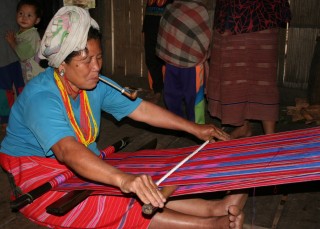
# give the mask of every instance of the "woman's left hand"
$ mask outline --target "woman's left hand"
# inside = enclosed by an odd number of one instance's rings
[[[198,130],[195,135],[200,139],[205,140],[203,141],[211,140],[209,141],[223,140],[221,141],[229,140],[231,139],[229,134],[228,134],[219,128],[215,126],[212,124],[198,124]]]

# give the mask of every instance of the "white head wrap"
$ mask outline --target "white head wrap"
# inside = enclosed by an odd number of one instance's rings
[[[60,9],[53,17],[45,31],[41,44],[40,48],[39,57],[42,59],[46,59],[49,61],[48,65],[57,68],[65,59],[71,52],[85,49],[87,42],[88,31],[91,26],[97,29],[100,29],[96,21],[90,17],[88,10],[75,6],[65,6]]]

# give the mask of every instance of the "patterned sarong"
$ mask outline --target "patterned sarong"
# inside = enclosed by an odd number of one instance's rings
[[[220,119],[222,123],[237,126],[243,125],[244,120],[262,120],[277,121],[279,114],[279,92],[277,86],[277,65],[278,43],[278,29],[270,29],[252,33],[245,33],[236,35],[232,35],[229,30],[222,34],[215,31],[211,55],[209,76],[207,80],[206,89],[208,104],[208,109],[211,115]]]

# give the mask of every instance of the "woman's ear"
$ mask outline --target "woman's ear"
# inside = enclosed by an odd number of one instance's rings
[[[64,76],[65,70],[65,62],[63,62],[59,65],[58,70],[58,72],[60,76]]]

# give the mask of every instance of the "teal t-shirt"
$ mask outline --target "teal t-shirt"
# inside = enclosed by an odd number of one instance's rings
[[[28,155],[46,157],[54,156],[51,147],[63,138],[69,136],[76,136],[71,125],[58,88],[55,82],[53,74],[53,68],[47,68],[45,72],[41,73],[27,84],[23,91],[18,97],[11,110],[7,129],[7,133],[1,144],[0,152],[15,156],[24,156]],[[87,93],[92,112],[98,126],[100,126],[101,116],[101,112],[104,111],[111,114],[115,119],[120,120],[131,113],[138,107],[142,100],[139,98],[133,101],[124,96],[117,90],[100,81],[93,90],[87,91]],[[75,100],[70,99],[77,122],[80,123],[80,101],[79,97]],[[98,156],[100,152],[95,142],[87,146]],[[115,83],[104,76],[100,76],[110,81]]]

